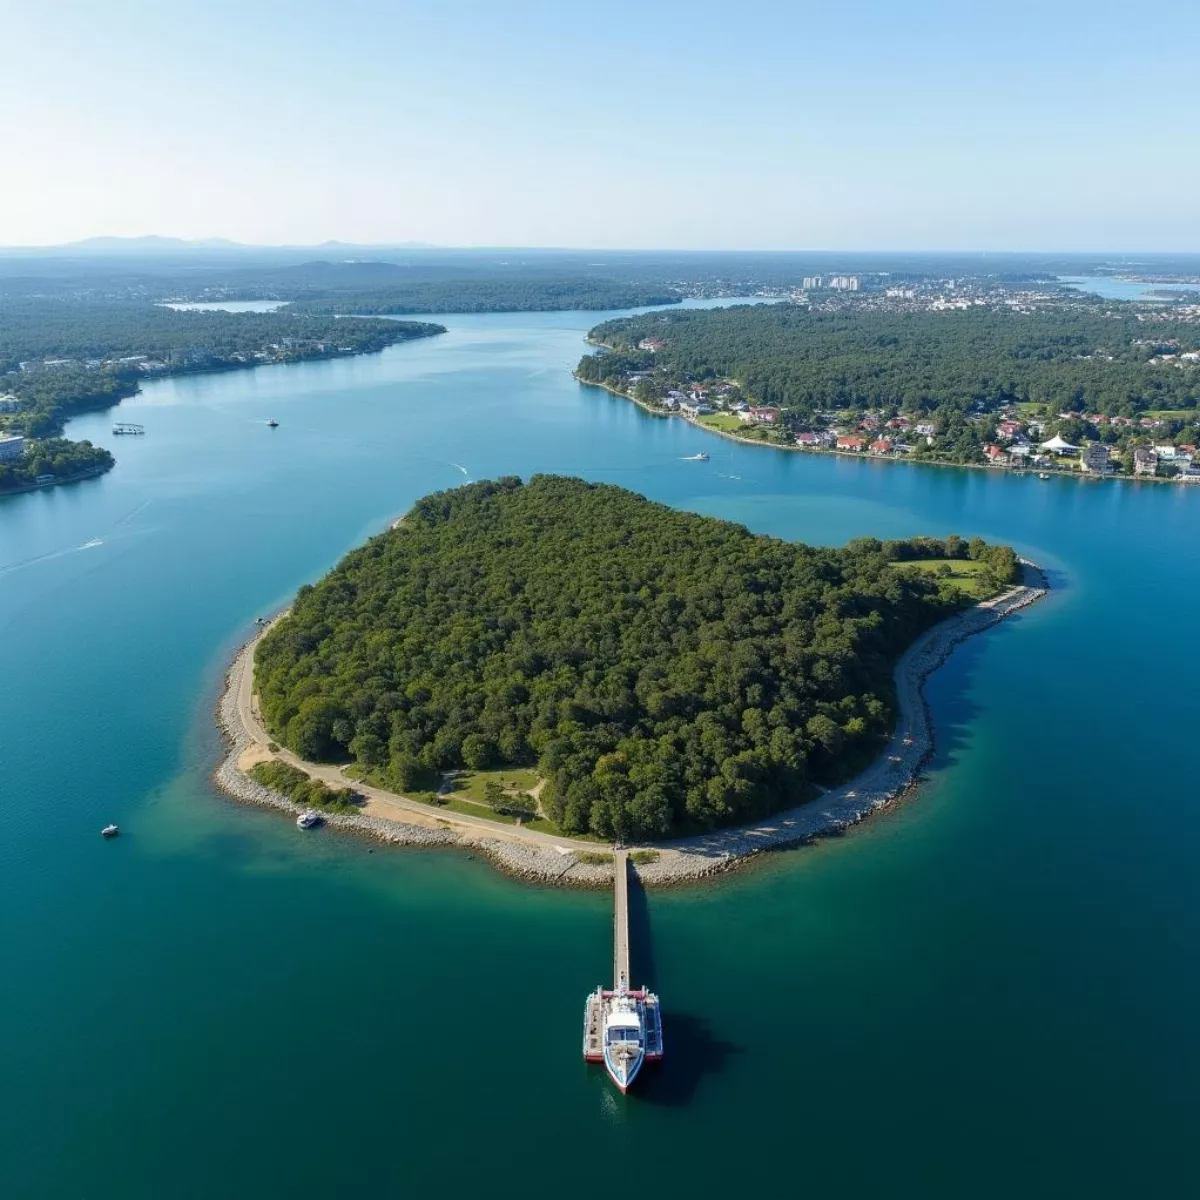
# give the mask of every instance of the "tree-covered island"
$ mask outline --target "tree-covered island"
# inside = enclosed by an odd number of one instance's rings
[[[536,766],[542,780],[539,806],[560,830],[623,838],[649,838],[749,821],[814,795],[813,784],[842,780],[877,754],[893,722],[895,663],[922,632],[978,597],[1005,588],[1019,570],[1012,549],[957,538],[889,542],[861,538],[842,549],[816,548],[756,535],[735,524],[673,510],[619,488],[556,476],[534,476],[527,484],[511,477],[427,496],[396,527],[346,556],[320,583],[302,588],[291,611],[258,643],[254,680],[270,734],[303,759],[355,763],[368,779],[400,793],[429,786],[430,776],[464,767]]]

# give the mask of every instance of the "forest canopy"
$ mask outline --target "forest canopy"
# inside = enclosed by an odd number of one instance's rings
[[[892,312],[868,307],[825,312],[784,304],[651,313],[606,322],[592,329],[588,338],[613,348],[614,353],[584,356],[577,371],[586,382],[609,382],[635,370],[652,371],[670,382],[735,378],[757,402],[778,406],[801,421],[822,410],[892,408],[913,415],[960,416],[976,405],[987,411],[1011,402],[1037,402],[1058,409],[1133,416],[1148,409],[1191,409],[1200,404],[1200,371],[1158,366],[1154,360],[1168,340],[1185,350],[1200,347],[1197,326],[1162,317],[1148,323],[1132,312],[1119,316],[1097,306],[1021,312],[982,307],[951,312]],[[647,339],[661,344],[656,353],[637,349]]]
[[[735,524],[673,510],[619,488],[555,476],[534,476],[527,484],[510,477],[431,495],[418,502],[400,525],[349,554],[318,585],[301,588],[292,611],[257,647],[256,682],[264,716],[273,735],[306,760],[355,760],[382,783],[404,792],[430,771],[535,763],[543,775],[542,808],[565,831],[639,839],[742,822],[797,803],[815,782],[839,779],[877,752],[892,723],[894,662],[921,632],[964,602],[930,574],[889,569],[897,559],[970,556],[984,562],[997,588],[1017,575],[1012,550],[956,539],[886,543],[863,538],[842,549],[816,548],[755,535]]]

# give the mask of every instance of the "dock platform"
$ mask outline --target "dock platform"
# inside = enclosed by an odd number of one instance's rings
[[[663,1057],[663,1038],[661,1014],[658,996],[646,989],[635,990],[629,986],[630,962],[628,852],[617,849],[614,853],[614,949],[613,966],[614,988],[597,987],[585,1000],[582,1049],[584,1059],[590,1062],[603,1062],[604,1015],[608,1001],[621,994],[627,995],[641,1002],[644,1024],[646,1060],[657,1061]]]

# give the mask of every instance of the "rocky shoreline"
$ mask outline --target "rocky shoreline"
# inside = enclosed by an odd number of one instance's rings
[[[690,883],[737,868],[762,853],[837,835],[911,792],[935,747],[933,724],[924,693],[925,680],[945,662],[960,643],[1043,598],[1049,589],[1045,575],[1036,565],[1022,559],[1023,583],[997,597],[962,611],[926,632],[899,661],[894,672],[898,705],[896,731],[882,755],[858,777],[814,800],[756,824],[653,845],[657,859],[634,866],[643,885],[659,887]],[[325,825],[396,846],[456,847],[480,854],[505,873],[533,883],[604,889],[612,885],[612,866],[581,861],[579,854],[596,853],[599,847],[538,835],[536,840],[516,826],[496,826],[496,835],[467,827],[433,809],[412,822],[361,814],[324,814]],[[227,754],[212,776],[216,786],[233,799],[298,815],[302,810],[283,795],[256,782],[237,765],[252,741],[239,713],[238,694],[258,635],[240,649],[228,672],[216,716],[227,740]]]

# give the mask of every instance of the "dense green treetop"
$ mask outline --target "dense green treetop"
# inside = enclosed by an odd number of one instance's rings
[[[255,679],[271,734],[306,759],[356,760],[386,784],[405,791],[428,770],[537,762],[545,780],[540,802],[562,829],[625,837],[648,837],[748,820],[804,799],[811,780],[836,780],[877,752],[892,720],[894,663],[920,632],[964,602],[929,574],[888,569],[897,558],[969,556],[985,561],[997,587],[1017,571],[1012,550],[959,540],[885,543],[863,538],[844,549],[820,549],[753,535],[741,526],[670,509],[616,487],[537,475],[526,484],[512,477],[431,495],[418,502],[400,526],[351,553],[318,585],[301,589],[292,612],[259,644]]]
[[[63,439],[54,438],[30,443],[21,459],[13,461],[0,461],[0,493],[21,489],[35,483],[40,477],[51,476],[56,481],[66,481],[86,474],[103,472],[113,466],[113,457],[108,450],[95,446],[89,441],[73,442]]]
[[[387,314],[577,310],[610,310],[679,303],[680,294],[662,285],[648,285],[585,277],[553,279],[470,279],[405,283],[363,290],[319,289],[315,293],[295,292],[295,311],[336,313]]]
[[[166,360],[173,354],[192,353],[221,361],[286,341],[348,346],[357,352],[376,350],[409,338],[445,332],[443,326],[411,322],[379,321],[340,322],[326,315],[279,311],[269,313],[182,310],[148,302],[77,299],[5,298],[0,304],[0,374],[17,367],[20,361],[50,358],[99,359],[139,355]]]
[[[860,306],[831,313],[785,304],[654,313],[606,322],[591,330],[591,339],[612,347],[616,353],[585,356],[578,369],[582,379],[605,382],[634,370],[651,370],[671,381],[733,378],[758,402],[781,406],[796,420],[830,409],[893,408],[915,414],[941,414],[951,423],[974,404],[989,408],[1021,401],[1045,403],[1055,412],[1065,408],[1130,416],[1147,409],[1194,409],[1200,402],[1200,369],[1151,362],[1162,343],[1175,338],[1181,351],[1200,347],[1200,327],[1160,316],[1145,320],[1132,311],[1117,313],[1110,307],[1078,305],[1025,312],[985,307],[943,312],[892,312]],[[647,338],[667,343],[654,354],[636,349]]]

